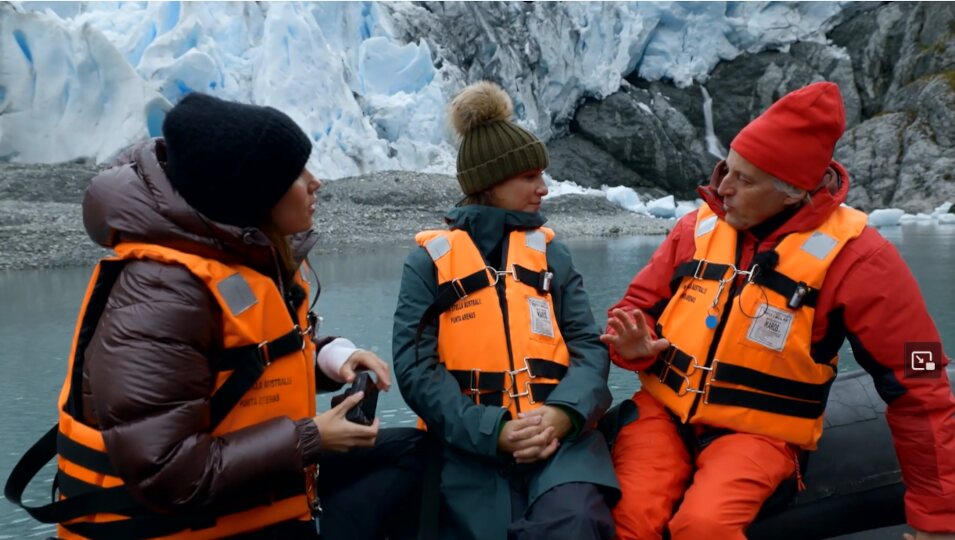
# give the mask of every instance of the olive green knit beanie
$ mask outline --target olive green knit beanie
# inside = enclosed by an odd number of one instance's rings
[[[457,177],[463,192],[467,195],[474,195],[512,177],[531,170],[545,170],[549,162],[546,148],[540,140],[527,130],[511,122],[513,107],[511,100],[501,87],[491,82],[483,81],[467,86],[449,105],[449,119],[461,139],[457,160]]]

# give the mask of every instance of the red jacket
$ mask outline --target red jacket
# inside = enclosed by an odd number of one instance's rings
[[[886,417],[892,432],[907,491],[905,499],[908,524],[921,531],[955,532],[955,402],[944,369],[940,378],[904,378],[905,342],[941,342],[913,275],[893,245],[870,227],[843,248],[830,268],[819,294],[810,348],[814,356],[831,357],[848,337],[858,363],[873,377],[878,392],[888,405]],[[692,259],[695,250],[694,235],[696,212],[683,216],[645,267],[633,278],[623,299],[610,309],[642,309],[651,328],[671,298],[670,280],[675,268]],[[812,205],[806,205],[761,240],[750,231],[741,232],[742,251],[737,267],[747,269],[754,254],[773,248],[785,234],[816,228],[844,201],[849,188],[848,174],[838,162],[831,163],[829,188],[814,194]],[[723,176],[723,163],[718,164],[709,185],[698,190],[717,215],[725,216],[717,188]],[[649,367],[655,358],[642,358],[628,363],[611,348],[611,360],[625,369],[640,371]],[[943,368],[949,361],[942,357]]]

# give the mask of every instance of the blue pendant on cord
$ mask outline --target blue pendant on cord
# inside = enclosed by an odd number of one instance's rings
[[[705,322],[707,329],[715,329],[718,323],[718,319],[716,315],[711,314],[706,316]]]

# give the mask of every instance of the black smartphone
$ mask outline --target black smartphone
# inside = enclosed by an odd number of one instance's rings
[[[376,411],[378,395],[379,390],[374,379],[369,371],[362,371],[357,373],[355,378],[351,386],[341,394],[333,397],[331,401],[331,406],[336,407],[347,397],[359,391],[363,391],[364,395],[361,401],[346,413],[346,419],[351,422],[363,425],[371,425],[374,419]]]

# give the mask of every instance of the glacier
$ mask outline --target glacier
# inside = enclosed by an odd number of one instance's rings
[[[601,99],[619,90],[623,77],[635,73],[648,80],[666,79],[681,87],[703,80],[719,61],[767,49],[783,50],[797,40],[825,40],[825,32],[838,22],[844,3],[720,2],[563,3],[477,3],[119,2],[3,2],[0,11],[0,160],[30,163],[51,163],[81,158],[104,162],[135,141],[159,135],[165,112],[188,92],[199,91],[227,99],[276,107],[288,113],[315,142],[309,166],[324,178],[333,179],[387,169],[453,173],[456,141],[446,122],[445,104],[463,85],[485,77],[500,81],[514,99],[517,121],[546,140],[562,135],[577,106],[586,98]],[[676,215],[678,206],[673,200],[647,205],[637,196],[606,188],[600,193],[638,212]],[[552,181],[552,192],[580,192],[571,186],[561,189]]]

